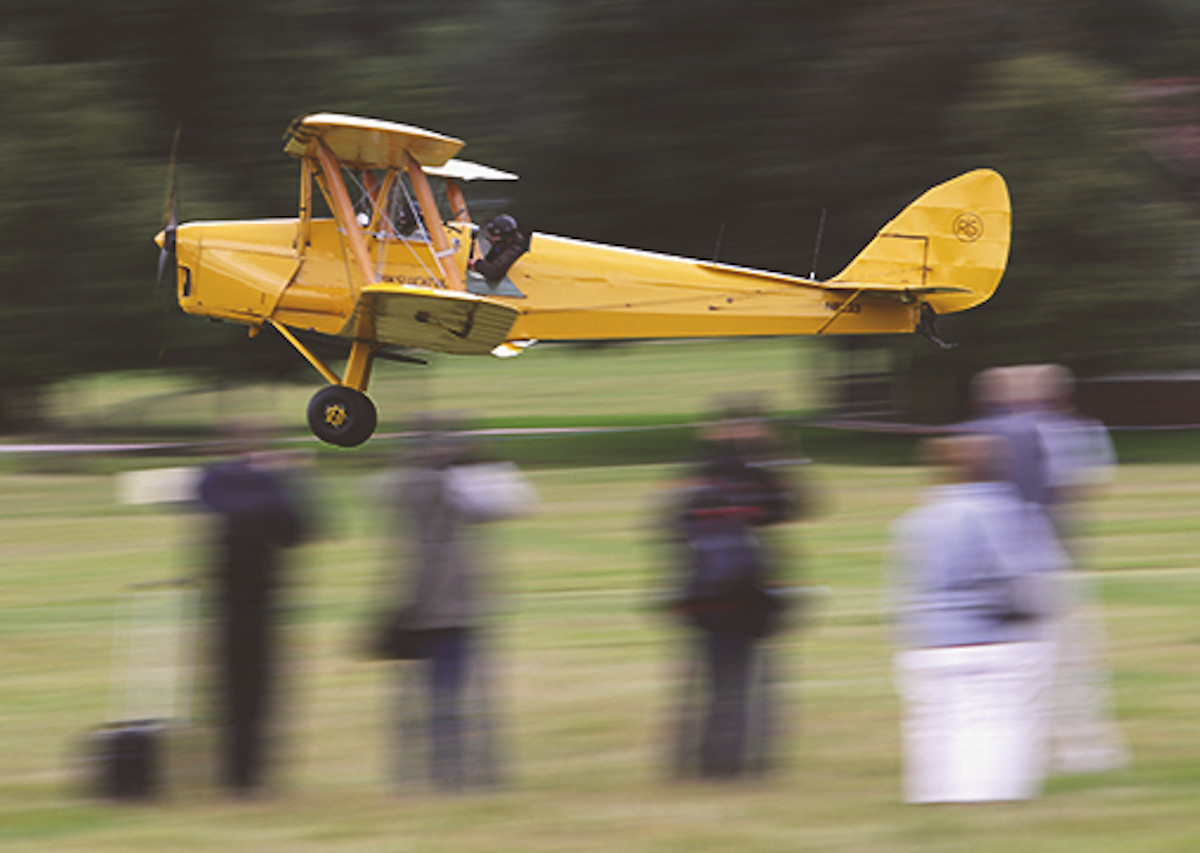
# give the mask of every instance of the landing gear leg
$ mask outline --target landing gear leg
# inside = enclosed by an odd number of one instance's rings
[[[364,392],[368,385],[377,347],[364,340],[355,340],[351,347],[344,378],[340,380],[334,372],[327,366],[284,325],[273,320],[266,320],[331,384],[316,393],[309,403],[307,414],[309,426],[316,437],[328,443],[344,447],[356,447],[371,437],[377,425],[377,409]]]

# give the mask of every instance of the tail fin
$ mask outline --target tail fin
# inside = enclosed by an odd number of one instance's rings
[[[966,310],[987,300],[994,292],[1005,270],[1010,243],[1011,211],[1009,195],[1003,178],[995,171],[980,168],[927,190],[884,227],[861,253],[839,274],[823,285],[827,287],[919,294],[939,314]]]

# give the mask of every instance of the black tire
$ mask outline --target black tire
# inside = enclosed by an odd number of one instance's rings
[[[377,411],[372,401],[363,393],[347,387],[332,385],[321,389],[311,399],[307,412],[309,426],[315,436],[325,442],[342,447],[356,447],[372,436],[377,424]]]

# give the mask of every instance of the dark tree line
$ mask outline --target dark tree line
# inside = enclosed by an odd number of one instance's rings
[[[1170,115],[1152,120],[1131,83],[1200,77],[1200,12],[1175,0],[847,0],[834,4],[816,0],[487,0],[475,3],[283,0],[0,0],[0,181],[0,424],[20,426],[20,402],[58,378],[91,371],[167,368],[245,375],[251,370],[281,374],[299,361],[260,338],[183,320],[153,288],[157,250],[148,240],[161,224],[167,157],[176,126],[183,128],[178,160],[183,218],[288,215],[295,208],[296,166],[280,152],[282,131],[295,114],[325,109],[403,121],[466,138],[466,156],[523,174],[505,205],[527,228],[701,257],[730,261],[807,274],[822,211],[828,218],[817,274],[831,276],[902,206],[927,187],[971,167],[991,165],[1007,175],[1016,208],[1012,266],[987,309],[947,320],[947,333],[965,342],[950,359],[906,338],[889,343],[914,374],[960,381],[983,365],[1040,358],[1063,361],[1083,373],[1197,365],[1197,294],[1190,249],[1196,244],[1200,169],[1185,159],[1167,162],[1150,138],[1155,121],[1185,123],[1200,94],[1184,85]]]

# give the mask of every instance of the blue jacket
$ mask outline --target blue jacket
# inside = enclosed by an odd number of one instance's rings
[[[1041,637],[1041,621],[1036,610],[1049,607],[1050,573],[1067,568],[1067,559],[1042,508],[1021,499],[1009,483],[991,482],[946,485],[930,488],[919,505],[893,524],[890,563],[901,645],[913,647],[937,647],[1031,640]]]

